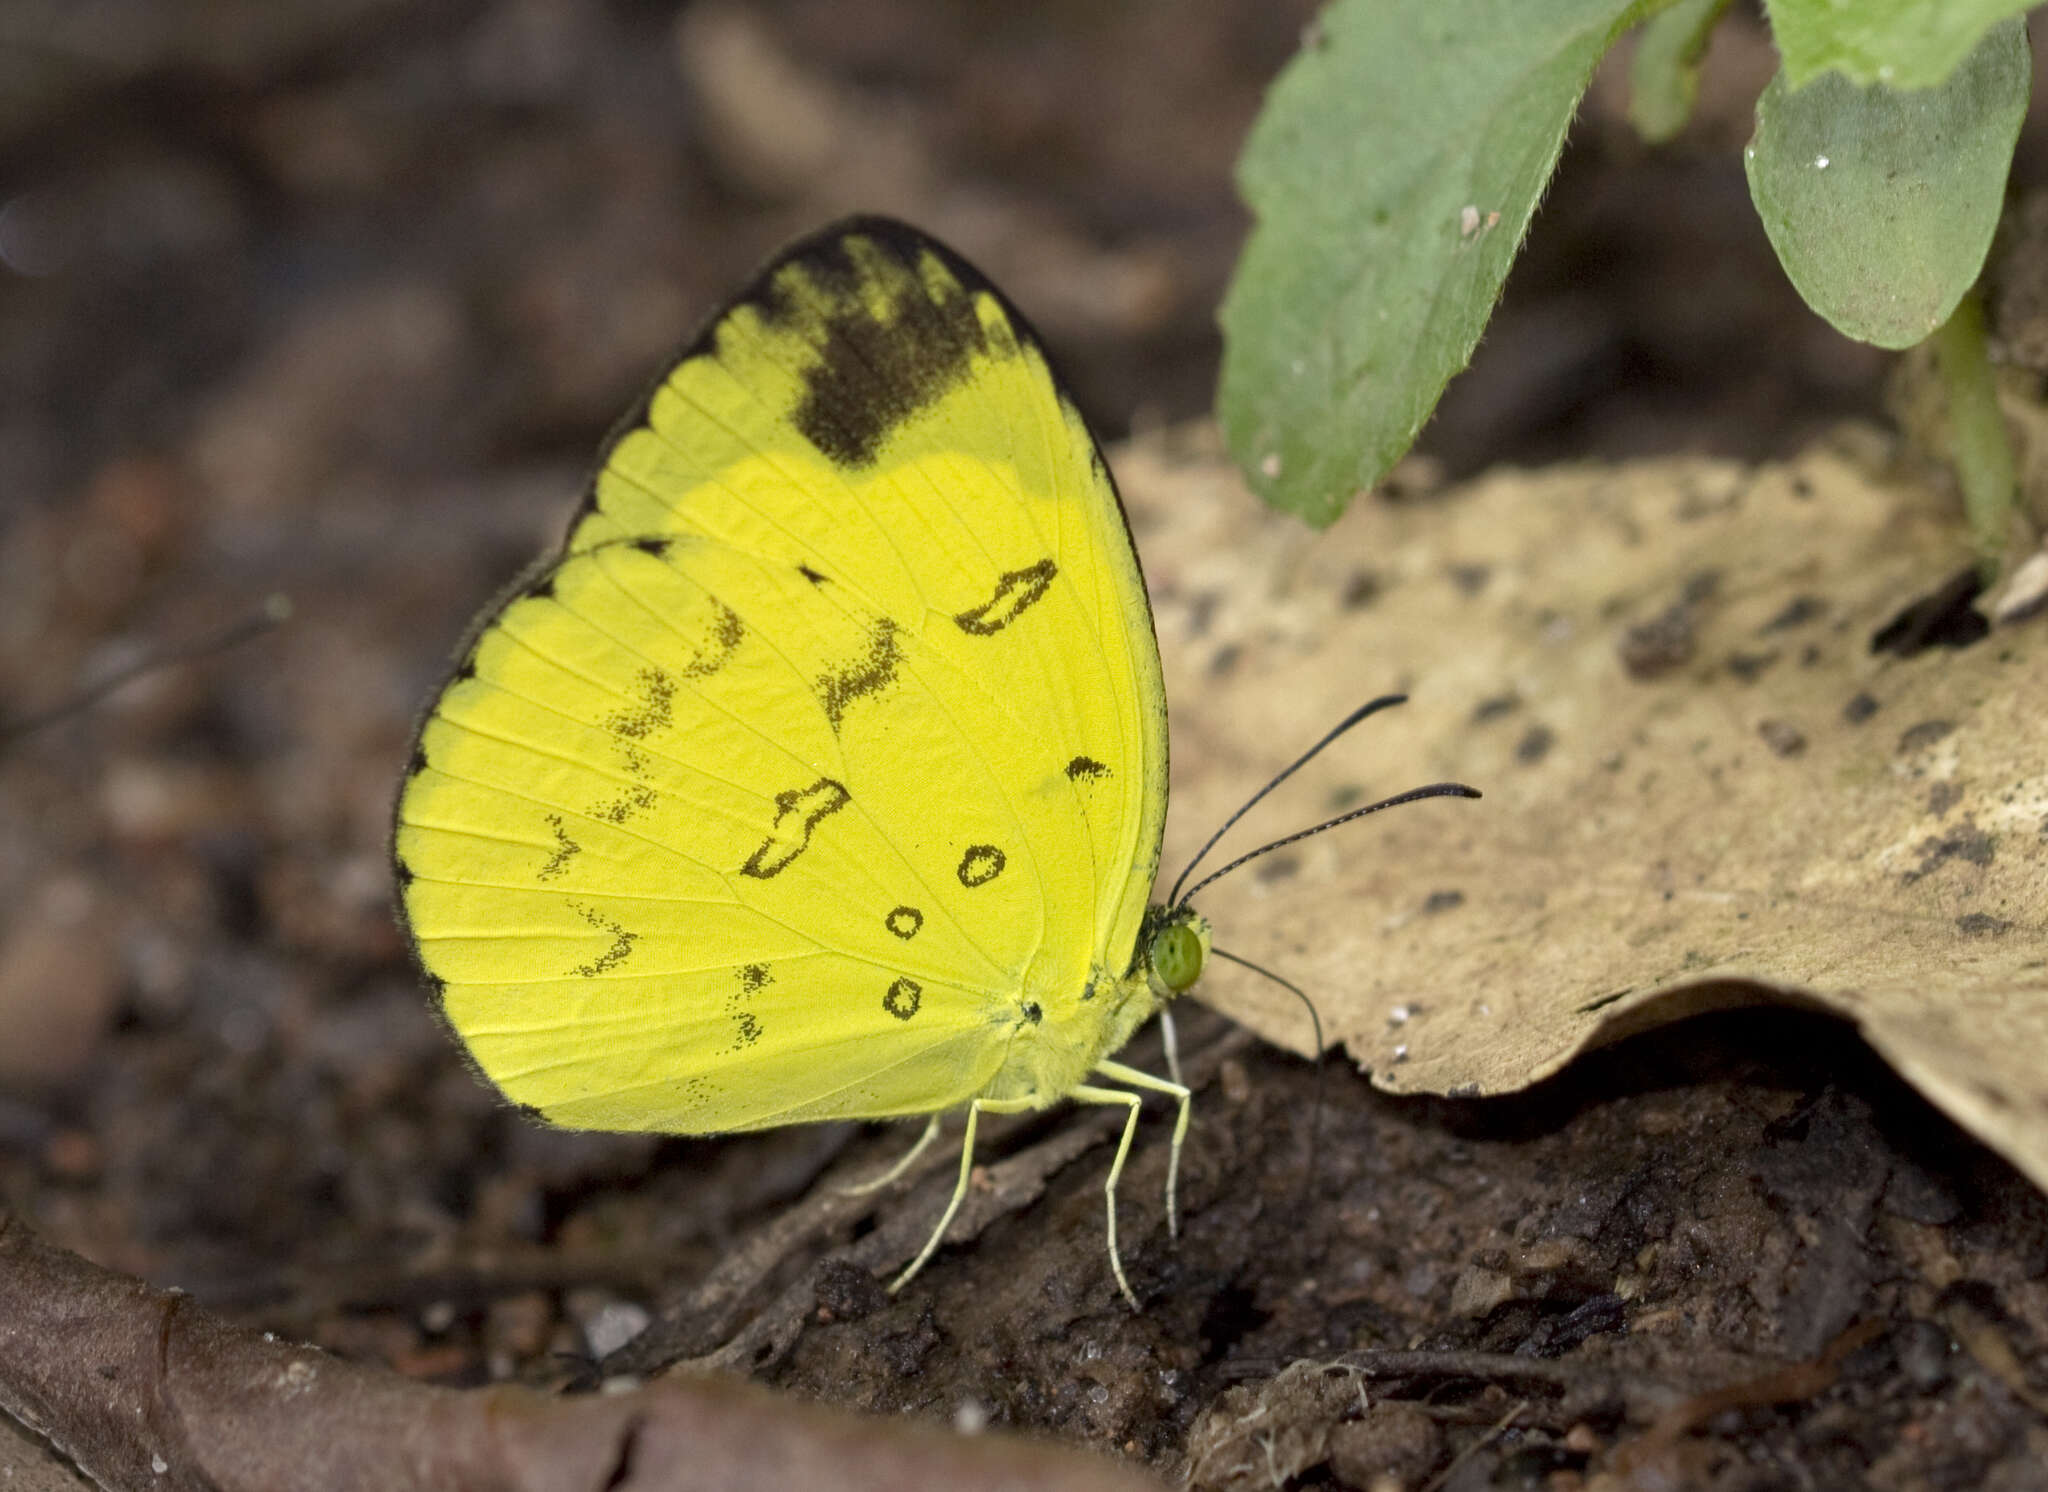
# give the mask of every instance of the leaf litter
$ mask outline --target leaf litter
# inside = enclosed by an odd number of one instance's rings
[[[1203,903],[1221,943],[1309,989],[1328,1034],[1387,1092],[1475,1096],[1527,1088],[1589,1048],[1703,1010],[1774,1001],[1844,1016],[1911,1084],[2045,1188],[2048,1180],[2048,770],[2039,730],[2048,713],[2048,627],[2020,624],[1957,648],[1934,639],[1908,657],[1872,646],[1897,615],[1968,562],[1962,527],[1933,492],[1884,473],[1882,439],[1854,426],[1792,460],[1753,468],[1704,457],[1494,473],[1433,499],[1372,502],[1322,536],[1261,512],[1223,461],[1198,441],[1135,446],[1119,468],[1139,528],[1174,707],[1174,799],[1165,864],[1172,869],[1257,784],[1358,701],[1393,688],[1413,693],[1284,788],[1220,848],[1224,855],[1374,796],[1441,777],[1479,786],[1483,802],[1425,802],[1305,842],[1210,890]],[[1201,997],[1285,1048],[1308,1051],[1308,1025],[1293,999],[1244,971],[1214,967]]]

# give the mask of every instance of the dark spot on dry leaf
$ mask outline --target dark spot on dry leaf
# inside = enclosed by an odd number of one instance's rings
[[[1758,723],[1757,732],[1773,753],[1781,757],[1793,757],[1803,752],[1807,744],[1807,738],[1797,727],[1789,722],[1777,719],[1766,719]]]
[[[1619,640],[1618,651],[1623,668],[1632,679],[1645,681],[1657,678],[1689,663],[1697,647],[1695,608],[1684,602],[1674,604],[1655,618],[1627,629]]]
[[[1778,661],[1780,654],[1774,650],[1760,653],[1737,652],[1728,656],[1727,665],[1731,673],[1743,682],[1752,683]]]
[[[1516,693],[1510,692],[1490,697],[1479,702],[1473,709],[1472,720],[1476,725],[1513,712],[1520,708],[1522,701]]]
[[[1923,749],[1944,738],[1954,730],[1953,721],[1932,719],[1911,726],[1901,734],[1896,750],[1900,755]]]
[[[1842,717],[1845,723],[1854,725],[1863,723],[1873,716],[1880,707],[1879,701],[1869,693],[1859,691],[1843,706]]]
[[[1932,647],[1962,648],[1981,640],[1989,631],[1989,622],[1971,606],[1983,587],[1974,565],[1963,569],[1932,591],[1910,602],[1871,637],[1871,651],[1909,658]]]
[[[1219,648],[1211,658],[1208,667],[1208,673],[1213,677],[1221,678],[1231,673],[1240,661],[1242,650],[1239,644],[1231,643]]]
[[[1759,629],[1760,633],[1767,634],[1797,627],[1814,620],[1825,613],[1827,608],[1825,600],[1812,595],[1803,594],[1793,598],[1775,615]]]
[[[1929,790],[1927,807],[1929,814],[1936,817],[1944,816],[1963,796],[1963,790],[1959,785],[1952,782],[1942,782],[1934,784]]]
[[[1464,904],[1465,896],[1461,890],[1449,889],[1432,891],[1424,902],[1422,908],[1423,914],[1435,914],[1455,909]]]
[[[1985,913],[1970,913],[1956,919],[1956,928],[1961,935],[1973,937],[1995,937],[2010,931],[2014,924],[2008,920],[1999,918]]]
[[[1995,841],[1992,836],[1977,827],[1966,818],[1958,828],[1946,835],[1925,840],[1918,846],[1922,858],[1919,865],[1902,876],[1902,884],[1912,884],[1932,873],[1950,860],[1961,860],[1981,868],[1991,864],[1995,854]]]
[[[1547,725],[1537,724],[1531,726],[1524,734],[1515,749],[1516,760],[1525,765],[1532,765],[1542,762],[1556,742],[1555,732]]]
[[[1343,586],[1339,598],[1341,607],[1348,611],[1360,610],[1370,605],[1379,595],[1382,586],[1378,577],[1372,571],[1361,569],[1352,573]]]
[[[1791,492],[1794,497],[1803,500],[1810,499],[1813,495],[1815,490],[1810,480],[1801,474],[1793,478],[1791,484]]]
[[[1466,597],[1476,596],[1484,587],[1490,577],[1491,566],[1481,563],[1452,564],[1447,572],[1454,586]]]
[[[1286,853],[1268,856],[1254,873],[1261,882],[1272,882],[1287,879],[1298,873],[1300,866],[1298,857]]]

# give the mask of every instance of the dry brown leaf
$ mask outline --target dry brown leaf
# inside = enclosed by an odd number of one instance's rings
[[[1284,850],[1203,894],[1220,946],[1270,965],[1310,990],[1328,1032],[1389,1091],[1485,1094],[1528,1086],[1591,1045],[1707,1007],[1776,999],[1839,1011],[1930,1098],[2048,1187],[2048,761],[2048,626],[2039,621],[1905,659],[1872,653],[1872,634],[1966,560],[1961,529],[1926,490],[1872,476],[1874,436],[1851,430],[1793,462],[1756,468],[1695,457],[1490,475],[1425,502],[1364,501],[1326,535],[1262,511],[1204,440],[1137,444],[1118,463],[1154,597],[1173,713],[1175,802],[1165,863],[1171,871],[1244,796],[1362,699],[1409,689],[1412,703],[1372,720],[1270,800],[1222,848],[1239,850],[1358,801],[1441,777],[1471,782],[1486,799],[1409,805]],[[1276,1042],[1306,1051],[1308,1021],[1291,997],[1242,970],[1213,966],[1202,996]]]

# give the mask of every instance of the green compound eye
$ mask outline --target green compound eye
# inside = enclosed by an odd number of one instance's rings
[[[1202,973],[1207,954],[1206,942],[1190,923],[1180,922],[1161,929],[1153,939],[1150,951],[1151,968],[1159,981],[1176,994],[1188,989]]]

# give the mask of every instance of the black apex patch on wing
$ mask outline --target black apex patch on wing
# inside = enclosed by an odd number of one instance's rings
[[[797,245],[764,273],[749,297],[770,327],[799,333],[816,360],[803,370],[805,393],[792,415],[796,425],[823,454],[845,468],[872,466],[889,434],[934,402],[966,376],[973,355],[990,351],[988,335],[976,310],[977,296],[992,289],[980,274],[927,236],[887,219],[863,218],[847,222]],[[829,305],[821,324],[813,324],[814,307],[798,295],[805,280]],[[924,270],[928,259],[942,266],[953,284],[932,286]],[[872,304],[879,289],[890,315],[877,317]]]

